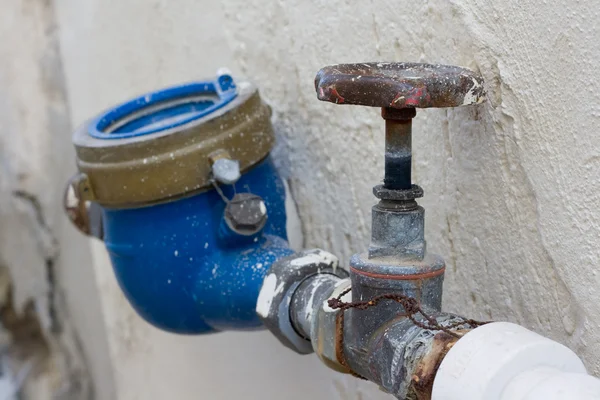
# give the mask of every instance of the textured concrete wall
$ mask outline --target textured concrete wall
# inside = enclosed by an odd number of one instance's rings
[[[584,359],[591,372],[600,375],[600,285],[598,272],[600,233],[599,149],[594,140],[600,128],[600,90],[595,67],[600,61],[600,0],[542,3],[532,0],[497,2],[485,0],[401,2],[388,0],[355,1],[175,0],[55,0],[65,85],[57,75],[50,78],[66,94],[72,127],[115,102],[169,84],[210,76],[223,64],[257,82],[273,109],[279,140],[276,156],[298,204],[306,246],[323,247],[347,260],[353,252],[363,251],[368,243],[372,186],[383,178],[383,126],[377,110],[319,103],[311,82],[318,68],[333,63],[377,60],[440,62],[478,69],[486,79],[490,102],[474,108],[421,111],[414,123],[414,178],[425,190],[428,248],[443,255],[448,263],[444,308],[470,316],[517,322],[570,346]],[[91,371],[112,371],[119,399],[194,398],[385,399],[375,386],[329,372],[313,357],[294,356],[267,334],[227,334],[208,337],[180,337],[156,331],[136,316],[118,291],[102,246],[92,245],[96,286],[89,297],[100,299],[101,309],[79,314],[99,317],[103,322],[102,334],[109,346],[104,358],[87,355]],[[10,134],[0,134],[0,143],[25,130],[31,146],[19,145],[0,166],[16,168],[33,145],[36,160],[56,160],[64,169],[64,157],[71,156],[65,131],[51,138],[47,125],[17,125]],[[0,105],[15,102],[24,108],[31,96],[45,91],[21,76],[27,72],[21,68],[2,82],[14,88]],[[48,175],[49,161],[29,166],[32,182],[58,180],[60,173]],[[44,31],[34,40],[20,44],[38,56],[44,47]],[[38,124],[41,113],[30,115],[14,112],[24,124]],[[43,282],[43,271],[31,270],[36,276],[21,285]],[[106,373],[93,372],[95,379],[110,383]],[[56,199],[47,194],[47,208],[54,211]],[[74,287],[73,272],[63,277],[68,287]],[[38,265],[41,261],[15,258],[28,265]],[[3,128],[11,117],[2,112]],[[75,327],[88,326],[75,318]]]
[[[600,374],[600,316],[598,271],[600,234],[599,191],[600,150],[595,133],[600,129],[600,97],[594,67],[600,60],[600,28],[596,22],[600,16],[600,1],[552,2],[542,5],[535,1],[448,1],[400,2],[303,1],[269,2],[247,0],[225,2],[225,31],[242,73],[255,78],[276,107],[277,125],[286,145],[283,154],[304,227],[306,245],[324,247],[346,257],[365,248],[369,234],[370,207],[374,202],[369,188],[382,178],[383,127],[377,110],[317,103],[310,79],[321,66],[332,63],[372,60],[426,61],[456,64],[479,70],[486,79],[490,102],[475,108],[423,111],[416,116],[413,139],[416,181],[424,188],[429,248],[443,255],[448,263],[444,308],[476,317],[514,321],[569,345],[584,358],[591,371]]]
[[[88,267],[91,254],[87,241],[70,226],[62,215],[62,191],[65,181],[73,171],[73,151],[69,141],[71,132],[69,109],[65,88],[54,4],[49,1],[18,0],[3,3],[0,15],[0,165],[0,292],[1,354],[10,356],[13,368],[20,370],[20,377],[28,377],[23,393],[26,399],[87,399],[95,392],[104,399],[112,396],[112,371],[106,355],[109,350],[93,271]]]

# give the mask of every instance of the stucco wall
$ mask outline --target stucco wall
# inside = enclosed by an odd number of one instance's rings
[[[96,389],[99,396],[107,399],[113,397],[112,374],[102,313],[93,272],[87,265],[91,255],[87,240],[73,230],[62,214],[62,191],[65,181],[73,172],[74,152],[69,142],[71,125],[56,19],[55,4],[50,1],[19,0],[3,2],[0,15],[0,168],[0,352],[3,364],[6,357],[11,359],[11,367],[19,371],[19,378],[27,377],[27,385],[22,391],[25,399],[89,399],[93,381],[105,382]]]
[[[446,280],[445,309],[479,317],[514,321],[569,345],[584,358],[591,372],[600,373],[598,256],[599,228],[599,150],[595,134],[600,126],[600,101],[594,66],[600,58],[599,1],[553,2],[434,1],[416,2],[375,1],[359,3],[338,1],[318,2],[291,1],[268,3],[252,1],[225,2],[225,31],[242,73],[255,78],[277,109],[277,124],[286,148],[282,155],[302,218],[307,246],[322,246],[346,257],[364,248],[368,240],[372,185],[382,179],[383,126],[376,110],[329,105],[316,102],[310,79],[323,64],[367,60],[399,60],[440,62],[466,66],[481,71],[487,82],[489,102],[479,108],[422,111],[417,117],[413,137],[416,182],[424,187],[429,248],[443,255],[449,266]]]
[[[486,79],[490,102],[473,108],[421,111],[414,122],[414,178],[425,190],[428,247],[446,258],[445,309],[478,318],[514,321],[568,345],[583,357],[590,371],[600,375],[600,278],[598,272],[600,233],[600,149],[595,138],[600,126],[600,87],[595,66],[600,63],[600,0],[540,2],[533,0],[497,2],[489,0],[370,1],[160,0],[56,0],[51,4],[58,28],[59,74],[49,78],[65,94],[60,135],[50,136],[38,113],[21,116],[24,125],[2,131],[1,140],[25,130],[37,153],[27,153],[27,143],[15,145],[14,154],[47,160],[28,169],[32,182],[19,183],[36,191],[40,181],[54,180],[42,197],[49,210],[55,210],[59,191],[51,188],[69,172],[69,130],[105,107],[139,93],[175,83],[211,76],[222,65],[254,80],[273,107],[279,142],[275,155],[298,204],[306,247],[323,247],[345,259],[368,246],[372,187],[383,178],[383,127],[378,110],[320,103],[316,100],[312,81],[318,68],[333,63],[380,60],[438,62],[466,66],[480,71]],[[372,385],[330,372],[313,357],[298,357],[281,346],[267,333],[218,335],[209,337],[181,337],[162,333],[148,326],[132,311],[117,288],[104,251],[97,242],[74,252],[70,239],[78,236],[67,227],[59,231],[61,253],[78,260],[80,270],[68,269],[60,279],[68,289],[86,283],[86,291],[67,290],[73,300],[64,307],[72,316],[77,332],[85,338],[82,350],[96,385],[98,398],[112,398],[113,385],[119,399],[196,398],[227,399],[382,399],[387,398]],[[30,98],[47,89],[19,76],[28,70],[19,69],[3,81],[13,88],[7,101],[26,107]],[[50,30],[29,41],[21,41],[20,50],[37,57],[44,49],[40,43]],[[44,280],[42,271],[32,270],[31,281],[21,280],[21,286]],[[16,7],[17,20],[30,18],[31,11]],[[88,321],[101,321],[92,339]],[[64,173],[46,173],[57,162]],[[22,166],[17,156],[7,164]],[[20,0],[21,7],[35,2]],[[90,307],[77,299],[89,299]]]

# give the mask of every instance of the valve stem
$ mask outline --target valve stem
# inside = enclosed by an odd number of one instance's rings
[[[411,171],[412,165],[412,153],[411,149],[412,139],[412,119],[416,114],[416,110],[412,108],[396,109],[383,107],[381,114],[385,121],[385,131],[386,135],[385,150],[385,168],[384,187],[391,190],[406,190],[411,189],[412,185]]]

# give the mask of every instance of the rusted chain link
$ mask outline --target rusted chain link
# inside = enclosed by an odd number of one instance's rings
[[[455,322],[446,326],[442,326],[437,320],[426,313],[420,306],[418,302],[415,298],[401,294],[391,293],[374,296],[371,300],[346,303],[341,300],[343,296],[351,291],[351,287],[344,291],[336,298],[332,298],[328,300],[329,307],[333,309],[339,309],[343,312],[348,309],[354,308],[364,310],[375,306],[383,300],[390,300],[401,304],[405,310],[407,318],[415,325],[425,330],[442,331],[456,338],[461,337],[451,330],[467,324],[476,327],[489,323],[460,317],[461,321]],[[414,317],[418,314],[422,315],[427,322],[421,322]]]
[[[363,379],[367,379],[352,370],[347,362],[343,343],[344,315],[345,310],[353,308],[361,310],[365,310],[375,306],[380,302],[384,300],[394,301],[402,305],[405,311],[407,318],[416,326],[425,330],[436,331],[442,331],[456,338],[462,337],[451,330],[463,325],[468,325],[475,327],[487,324],[488,322],[479,321],[458,316],[456,317],[462,320],[443,326],[434,318],[426,313],[420,306],[418,302],[415,298],[404,295],[392,293],[378,295],[367,301],[348,302],[344,302],[340,299],[352,290],[348,288],[336,297],[328,299],[328,306],[333,309],[339,309],[340,311],[336,318],[336,328],[337,332],[336,345],[336,355],[340,364],[347,368],[353,376]],[[422,315],[426,322],[419,321],[414,317],[418,314]]]

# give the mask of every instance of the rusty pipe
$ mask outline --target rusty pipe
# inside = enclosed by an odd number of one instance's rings
[[[372,325],[370,320],[377,320],[380,316],[377,309],[362,310],[352,309],[344,311],[332,309],[328,304],[328,300],[343,295],[341,299],[347,302],[352,301],[352,291],[344,294],[351,285],[350,280],[326,274],[319,274],[307,278],[296,289],[291,298],[289,318],[295,331],[306,340],[310,342],[315,353],[327,366],[339,372],[348,373],[367,379],[379,385],[381,389],[400,399],[430,400],[435,376],[443,358],[462,334],[470,328],[467,323],[454,335],[441,331],[434,331],[417,326],[402,313],[371,330],[364,330],[364,326]],[[448,326],[464,319],[447,313],[433,312],[432,316],[441,326]],[[342,319],[340,313],[345,313]]]

